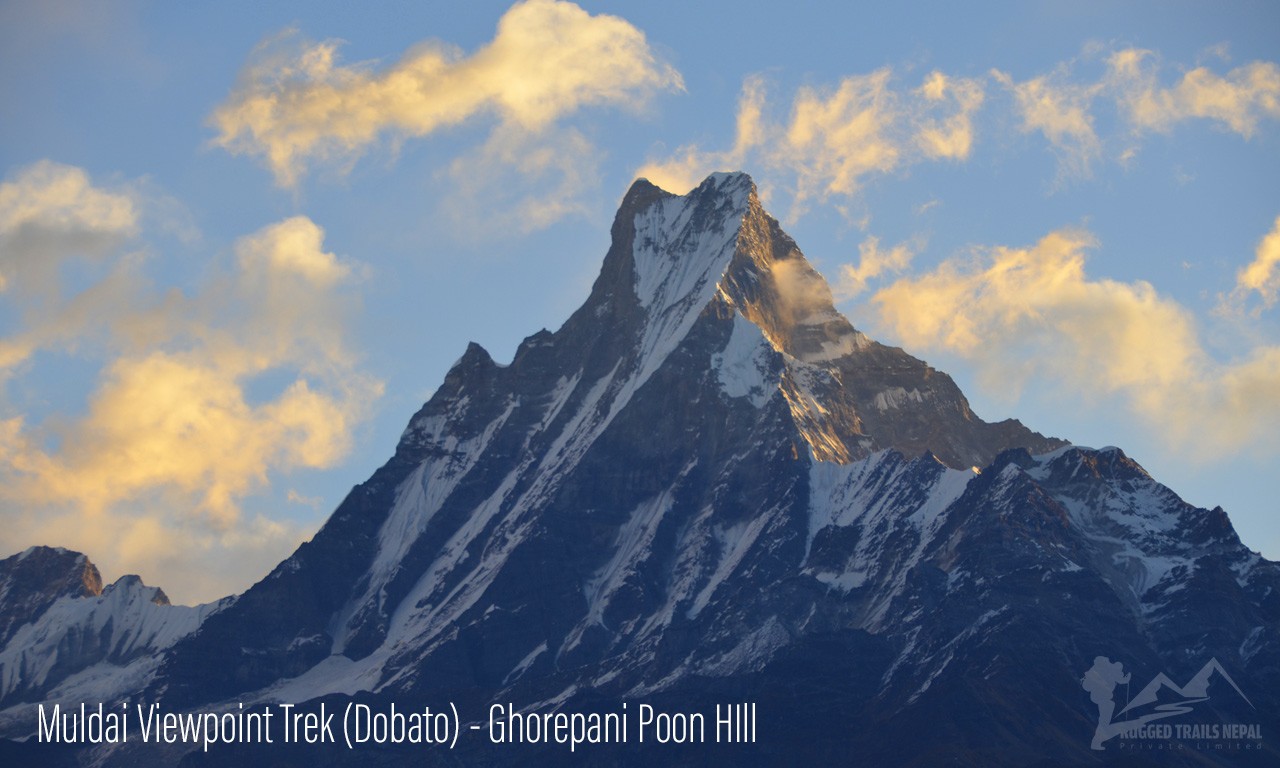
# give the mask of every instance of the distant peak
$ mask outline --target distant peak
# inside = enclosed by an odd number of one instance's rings
[[[755,186],[752,176],[742,171],[734,171],[730,172],[713,172],[704,180],[700,186],[711,186],[719,188],[729,188],[748,187],[754,190]]]
[[[127,595],[141,594],[145,599],[154,604],[166,606],[171,604],[167,595],[160,587],[148,587],[139,575],[133,574],[127,574],[120,577],[113,583],[103,590],[103,596],[117,592]]]
[[[646,208],[655,201],[667,197],[674,196],[669,192],[662,189],[644,178],[638,178],[632,184],[623,198],[619,206],[620,217],[624,211],[629,212],[633,216],[637,212]]]
[[[60,556],[70,554],[81,557],[85,556],[62,547],[53,547],[42,545],[34,545],[24,550],[17,555],[18,560],[24,560],[31,556],[41,557]]]
[[[33,546],[0,562],[0,579],[17,579],[28,585],[41,585],[40,589],[76,596],[93,596],[101,593],[102,583],[98,569],[84,554],[61,547]]]
[[[490,367],[495,365],[491,355],[484,347],[475,341],[470,341],[463,355],[455,365],[465,367]]]
[[[757,188],[751,176],[743,171],[718,171],[710,174],[700,183],[691,188],[690,192],[685,195],[678,195],[660,187],[645,177],[638,177],[633,183],[623,199],[622,206],[626,206],[628,202],[634,199],[650,199],[663,196],[685,196],[699,190],[708,189],[723,189],[748,188],[753,191]]]

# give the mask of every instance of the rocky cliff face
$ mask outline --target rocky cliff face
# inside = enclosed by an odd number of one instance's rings
[[[0,645],[6,644],[20,627],[36,619],[61,597],[92,597],[100,594],[102,590],[101,578],[97,569],[83,554],[61,549],[41,546],[32,548],[0,561],[0,605],[4,606],[0,614]]]
[[[1137,673],[1188,677],[1212,656],[1247,686],[1255,712],[1236,713],[1230,700],[1214,700],[1226,715],[1276,721],[1280,706],[1280,569],[1241,546],[1223,512],[1188,506],[1117,449],[1091,450],[1041,436],[1012,420],[990,425],[977,417],[950,378],[907,354],[867,339],[834,310],[826,284],[763,208],[745,174],[716,174],[687,196],[673,196],[639,180],[621,203],[605,263],[587,301],[560,329],[526,338],[507,366],[472,344],[405,430],[391,460],[347,497],[318,534],[259,583],[165,647],[162,664],[120,688],[188,707],[357,695],[373,700],[457,702],[480,713],[493,700],[542,709],[645,700],[687,708],[723,700],[755,699],[766,713],[755,748],[686,756],[690,761],[841,762],[858,753],[874,764],[1090,764],[1096,710],[1080,680],[1097,655],[1121,658]],[[219,758],[268,763],[281,754],[245,748]],[[599,752],[602,765],[648,758],[645,752]],[[523,757],[553,763],[563,755],[534,751]],[[502,759],[475,747],[470,763]],[[358,755],[364,765],[403,757]]]

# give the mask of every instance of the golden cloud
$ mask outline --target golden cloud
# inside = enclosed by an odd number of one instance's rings
[[[1005,391],[1034,375],[1074,391],[1122,395],[1142,417],[1177,443],[1208,457],[1276,441],[1272,426],[1280,416],[1280,347],[1260,346],[1246,360],[1223,364],[1211,358],[1201,343],[1192,313],[1145,282],[1126,283],[1087,276],[1084,253],[1097,244],[1088,231],[1056,230],[1030,248],[993,247],[949,259],[927,274],[898,281],[876,293],[873,299],[885,327],[910,347],[954,352],[977,363],[987,386]]]
[[[1280,217],[1277,217],[1270,232],[1265,235],[1257,246],[1254,259],[1237,272],[1236,286],[1228,298],[1224,299],[1223,309],[1234,309],[1229,304],[1234,303],[1242,306],[1248,294],[1256,292],[1261,298],[1265,307],[1273,307],[1280,296],[1280,239]]]
[[[694,144],[680,147],[670,157],[647,162],[636,173],[671,191],[685,192],[712,171],[736,169],[756,161],[792,191],[791,219],[798,217],[810,202],[857,195],[867,177],[928,159],[968,159],[974,140],[973,118],[985,99],[982,84],[976,80],[950,77],[938,71],[930,73],[918,88],[905,92],[894,87],[892,69],[884,68],[868,74],[844,77],[834,88],[801,87],[792,98],[787,119],[770,118],[763,79],[757,75],[745,79],[737,110],[735,139],[731,149],[720,151],[705,150]]]
[[[661,188],[679,194],[685,194],[714,171],[733,171],[742,168],[750,151],[762,145],[767,139],[767,134],[772,128],[764,123],[765,87],[763,79],[758,76],[749,76],[744,82],[736,113],[735,139],[731,148],[725,152],[704,151],[696,145],[687,145],[679,147],[671,158],[649,161],[636,172],[636,176],[647,179]]]
[[[528,0],[515,5],[500,19],[494,40],[470,56],[436,42],[417,45],[397,63],[380,71],[368,65],[340,65],[335,42],[304,43],[289,33],[259,48],[227,102],[216,109],[210,121],[218,132],[215,143],[234,153],[262,157],[281,186],[293,186],[311,163],[350,163],[379,139],[421,137],[485,114],[496,116],[501,124],[530,133],[542,133],[560,118],[588,106],[639,107],[657,90],[683,88],[679,72],[657,60],[641,31],[619,17],[589,14],[575,4],[552,0]]]
[[[1103,88],[1100,84],[1075,84],[1068,82],[1067,70],[1063,65],[1051,75],[1041,76],[1016,84],[1009,74],[996,70],[991,71],[992,77],[1013,93],[1023,132],[1038,131],[1044,135],[1059,156],[1061,171],[1077,176],[1089,175],[1091,165],[1101,153],[1101,143],[1094,128],[1091,104]]]
[[[847,300],[861,294],[866,288],[869,281],[887,273],[899,273],[907,269],[916,252],[920,250],[920,244],[918,240],[898,244],[890,248],[881,248],[878,237],[869,236],[859,246],[859,262],[856,266],[848,264],[842,265],[839,277],[833,289],[837,300]]]
[[[922,98],[924,105],[930,106],[954,104],[954,113],[940,119],[930,116],[921,117],[917,127],[916,142],[925,156],[931,159],[947,159],[963,160],[968,158],[974,141],[973,117],[984,102],[985,94],[981,82],[972,79],[951,77],[935,70],[927,76],[923,84],[915,91],[915,95]]]
[[[1266,117],[1280,119],[1280,68],[1275,63],[1256,61],[1219,75],[1204,67],[1198,67],[1186,72],[1172,88],[1159,87],[1154,52],[1137,49],[1126,49],[1114,53],[1108,60],[1111,87],[1115,88],[1117,100],[1135,129],[1167,131],[1176,123],[1193,118],[1214,120],[1246,138],[1252,137],[1260,120]]]
[[[804,86],[797,92],[792,109],[792,117],[784,133],[784,142],[779,148],[779,161],[795,172],[795,206],[801,206],[809,199],[823,200],[834,194],[852,195],[858,190],[861,178],[869,173],[889,171],[898,164],[902,150],[891,130],[898,118],[897,95],[888,88],[890,70],[882,69],[868,75],[846,77],[832,93]]]
[[[17,229],[40,226],[43,242],[59,248],[55,258],[71,266],[88,257],[113,261],[105,275],[79,293],[43,302],[41,311],[24,314],[22,327],[0,340],[0,358],[10,364],[41,348],[75,352],[80,342],[106,356],[82,417],[58,416],[33,425],[19,415],[0,422],[0,501],[6,518],[0,545],[11,550],[37,542],[83,548],[106,567],[140,572],[164,560],[163,547],[189,541],[211,563],[251,556],[281,558],[302,534],[297,526],[241,516],[241,500],[268,487],[274,475],[299,469],[331,467],[350,451],[352,433],[381,392],[381,384],[357,369],[345,341],[346,289],[360,269],[323,249],[324,230],[302,215],[268,226],[236,243],[234,270],[190,295],[157,291],[140,278],[138,262],[121,249],[82,255],[75,233],[123,235],[136,227],[136,208],[92,185],[82,170],[42,164],[22,172],[12,184],[46,190],[43,207],[26,202]],[[49,255],[10,251],[14,289],[28,286],[23,258]],[[227,582],[212,578],[192,597],[211,598]],[[270,547],[245,536],[247,526],[268,537]]]
[[[1117,154],[1122,164],[1131,161],[1138,149],[1130,143],[1147,131],[1169,132],[1178,123],[1193,119],[1211,120],[1249,139],[1263,119],[1280,119],[1280,68],[1273,62],[1255,61],[1220,75],[1203,66],[1186,71],[1170,88],[1160,84],[1160,57],[1152,51],[1131,48],[1115,51],[1106,57],[1106,72],[1092,83],[1072,79],[1072,62],[1064,62],[1049,73],[1016,84],[1009,74],[994,69],[990,75],[1013,95],[1024,132],[1040,131],[1060,158],[1059,173],[1086,177],[1107,143],[1095,131],[1094,104],[1103,97],[1114,103],[1121,119],[1128,127],[1130,145]]]
[[[96,256],[136,231],[138,221],[135,202],[129,194],[96,188],[90,182],[88,174],[81,169],[44,160],[27,167],[0,185],[0,292],[17,288],[18,300],[50,301],[58,291],[60,262],[73,256]]]

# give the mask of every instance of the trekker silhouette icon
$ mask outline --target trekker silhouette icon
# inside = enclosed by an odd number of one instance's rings
[[[1130,675],[1124,672],[1123,665],[1119,662],[1112,662],[1108,657],[1096,656],[1092,667],[1087,671],[1081,681],[1082,687],[1090,693],[1090,698],[1098,708],[1098,723],[1091,745],[1092,750],[1103,750],[1103,742],[1114,734],[1111,725],[1115,709],[1114,690],[1118,684],[1130,682]]]

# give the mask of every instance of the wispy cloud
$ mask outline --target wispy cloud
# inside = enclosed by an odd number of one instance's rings
[[[974,142],[974,116],[985,99],[981,81],[931,72],[917,88],[905,90],[896,84],[892,69],[883,68],[870,73],[845,77],[833,87],[806,86],[795,91],[787,117],[779,117],[767,98],[765,81],[757,75],[746,79],[738,106],[734,144],[728,150],[707,150],[695,145],[682,146],[670,157],[652,160],[636,173],[672,191],[685,192],[711,171],[757,164],[791,194],[790,218],[799,217],[810,204],[854,197],[869,178],[925,160],[968,159]]]
[[[712,171],[752,166],[764,172],[772,192],[780,188],[791,192],[790,220],[802,215],[808,206],[852,198],[874,177],[899,172],[925,160],[968,160],[983,128],[981,114],[1012,114],[1020,131],[1042,136],[1058,159],[1058,182],[1089,178],[1102,160],[1113,155],[1125,167],[1135,162],[1144,135],[1152,131],[1166,132],[1184,121],[1207,120],[1250,139],[1264,120],[1280,119],[1280,68],[1273,62],[1256,61],[1220,74],[1203,65],[1190,70],[1166,86],[1161,58],[1150,50],[1089,48],[1081,60],[1064,61],[1046,73],[1023,79],[996,68],[985,77],[968,78],[932,70],[916,88],[906,88],[891,68],[845,77],[832,86],[804,86],[788,98],[767,99],[764,79],[754,75],[744,82],[733,145],[725,150],[708,149],[695,144],[682,146],[669,156],[651,159],[637,173],[672,191],[685,192]],[[1102,69],[1093,79],[1078,76],[1078,69],[1090,63]],[[1012,99],[990,101],[987,87],[993,83]],[[789,114],[780,117],[781,105],[790,103]]]
[[[683,194],[696,186],[711,172],[725,170],[740,170],[746,163],[748,154],[765,142],[767,129],[762,119],[766,96],[766,87],[763,78],[751,75],[744,81],[737,108],[734,143],[728,150],[720,151],[705,150],[695,144],[681,146],[669,158],[650,160],[636,172],[637,177],[645,178],[663,189]]]
[[[99,257],[112,246],[136,232],[139,216],[130,194],[94,188],[84,170],[48,161],[41,161],[24,169],[14,177],[0,184],[0,273],[0,291],[7,290],[11,283],[22,289],[22,296],[43,300],[59,292],[59,274],[62,260],[73,257]]]
[[[1269,308],[1274,306],[1280,296],[1280,217],[1277,217],[1271,230],[1264,236],[1256,247],[1254,259],[1237,272],[1235,289],[1222,302],[1220,309],[1230,312],[1242,309],[1250,294],[1256,293],[1261,299],[1264,307]]]
[[[1082,177],[1090,173],[1091,167],[1101,153],[1101,142],[1094,128],[1094,119],[1091,111],[1092,103],[1104,86],[1100,83],[1080,84],[1069,82],[1069,70],[1063,65],[1052,73],[1016,83],[1011,76],[998,70],[991,71],[991,76],[1013,94],[1016,108],[1023,132],[1040,132],[1058,155],[1060,172],[1069,176]]]
[[[450,193],[441,210],[449,219],[450,229],[474,242],[490,238],[497,234],[534,232],[572,215],[586,215],[590,209],[590,190],[595,187],[598,176],[598,151],[580,131],[567,127],[551,134],[535,136],[512,126],[498,126],[482,145],[457,155],[440,175],[449,186]]]
[[[1246,138],[1252,137],[1262,119],[1280,119],[1280,67],[1270,62],[1255,61],[1220,75],[1203,66],[1189,70],[1169,88],[1159,85],[1159,58],[1154,52],[1138,49],[1125,49],[1110,55],[1108,82],[1133,129],[1169,132],[1176,123],[1192,119],[1203,119],[1216,122]]]
[[[324,502],[323,498],[316,496],[307,496],[292,488],[287,491],[286,500],[290,503],[305,506],[320,512]]]
[[[863,293],[871,280],[886,274],[900,273],[906,270],[917,252],[921,250],[922,244],[918,238],[883,249],[877,237],[869,236],[859,246],[859,263],[855,265],[846,264],[841,266],[839,276],[833,287],[835,298],[840,301],[851,299]]]
[[[1186,121],[1204,120],[1251,139],[1262,121],[1280,119],[1280,68],[1274,62],[1254,61],[1221,74],[1202,64],[1169,81],[1161,55],[1153,51],[1125,47],[1106,54],[1102,74],[1092,79],[1077,78],[1078,61],[1062,62],[1050,72],[1019,82],[1008,73],[992,69],[991,76],[1014,96],[1014,107],[1024,131],[1041,133],[1058,156],[1060,177],[1081,179],[1090,175],[1111,144],[1122,145],[1114,154],[1122,165],[1132,164],[1144,135],[1153,131],[1167,133]],[[1099,133],[1097,117],[1103,110],[1108,117],[1114,114],[1118,131]],[[1101,55],[1104,49],[1096,48],[1086,52],[1086,60]]]
[[[83,416],[58,415],[36,424],[18,415],[0,420],[0,498],[6,518],[0,542],[7,550],[33,543],[56,543],[88,550],[114,570],[145,570],[166,558],[175,541],[198,541],[192,562],[256,555],[276,559],[297,543],[297,528],[264,519],[242,519],[240,500],[265,487],[271,473],[332,466],[350,450],[352,432],[381,391],[381,384],[358,370],[345,338],[346,289],[361,269],[323,249],[323,230],[301,215],[269,226],[237,242],[234,267],[190,294],[160,290],[146,281],[135,238],[141,201],[127,192],[95,187],[84,170],[45,162],[25,169],[0,186],[0,241],[4,246],[5,300],[26,308],[17,329],[0,339],[0,364],[11,380],[32,374],[32,355],[39,350],[72,355],[85,365],[102,361]],[[195,577],[174,590],[190,587],[202,599],[223,585],[216,580],[198,585]],[[64,291],[57,277],[70,273],[85,288]],[[264,376],[280,384],[263,389]]]
[[[1075,396],[1088,392],[1123,396],[1149,425],[1193,457],[1208,458],[1256,446],[1277,447],[1273,426],[1280,417],[1280,347],[1261,345],[1243,359],[1225,364],[1212,358],[1201,341],[1192,312],[1143,281],[1129,283],[1089,277],[1085,269],[1085,253],[1098,245],[1090,232],[1069,229],[1052,232],[1031,247],[990,247],[947,259],[928,273],[900,280],[876,293],[873,299],[884,327],[907,345],[922,350],[947,350],[974,362],[991,390],[1007,392],[1034,377],[1043,385],[1060,387]]]
[[[797,93],[792,106],[792,114],[783,134],[784,138],[771,161],[792,171],[795,177],[795,206],[802,206],[812,199],[825,200],[834,194],[851,195],[857,192],[864,177],[874,172],[887,172],[898,164],[903,153],[902,145],[891,132],[898,118],[898,95],[889,88],[890,70],[882,69],[868,75],[846,77],[833,92],[804,86]]]
[[[969,157],[974,140],[974,116],[985,100],[984,88],[980,82],[973,79],[951,77],[934,70],[914,93],[924,99],[926,105],[934,109],[952,107],[952,112],[940,118],[927,109],[919,119],[916,128],[916,142],[927,158],[934,159],[948,159],[963,160]]]

